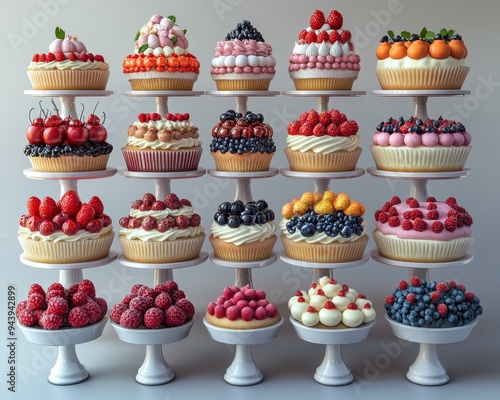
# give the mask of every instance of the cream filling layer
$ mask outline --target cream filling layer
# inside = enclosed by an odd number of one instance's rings
[[[217,222],[213,221],[210,230],[212,235],[216,238],[223,240],[224,242],[231,243],[237,246],[255,242],[261,242],[275,234],[277,227],[274,222],[268,222],[261,225],[257,224],[246,226],[248,225],[241,225],[237,228],[231,228],[227,225],[219,225]]]
[[[286,143],[290,150],[304,152],[311,151],[315,153],[327,154],[341,150],[352,151],[359,147],[361,140],[360,135],[356,134],[348,137],[338,136],[333,137],[328,135],[320,136],[288,135],[286,139]]]

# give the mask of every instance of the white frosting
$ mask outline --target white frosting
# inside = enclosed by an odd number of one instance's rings
[[[335,57],[340,57],[346,55],[357,54],[349,49],[349,43],[342,44],[338,41],[332,44],[326,41],[323,42],[319,43],[314,42],[310,43],[301,43],[295,42],[293,47],[292,54],[301,55],[305,55],[309,57],[319,55],[324,56],[331,55]]]
[[[78,60],[72,61],[68,59],[62,61],[40,62],[30,62],[27,70],[55,70],[53,69],[62,70],[109,70],[109,66],[107,63],[98,61],[84,61]]]
[[[334,152],[343,150],[348,151],[352,151],[360,146],[361,138],[359,134],[355,134],[347,137],[341,136],[331,136],[327,135],[321,136],[287,135],[286,142],[287,146],[293,151],[297,151],[304,152],[311,151],[315,153],[328,154]]]
[[[191,138],[185,138],[166,142],[162,142],[158,140],[150,141],[143,139],[136,138],[132,136],[128,136],[126,141],[126,145],[137,147],[141,149],[145,149],[148,148],[152,149],[169,150],[177,150],[183,148],[187,148],[198,147],[202,145],[202,143],[199,139]]]
[[[307,311],[306,312],[302,314],[301,321],[305,326],[309,326],[309,327],[317,325],[320,321],[319,313],[315,312],[311,312]]]
[[[328,298],[326,296],[318,294],[316,294],[312,296],[309,301],[309,305],[315,308],[317,312],[318,311],[321,310],[324,306],[324,305],[328,300]]]
[[[51,242],[73,242],[83,240],[92,239],[96,239],[105,234],[112,231],[113,229],[112,225],[107,225],[109,226],[103,228],[100,232],[94,233],[89,232],[84,229],[80,229],[75,235],[67,236],[64,232],[60,230],[56,231],[52,234],[47,236],[42,235],[39,231],[32,232],[29,228],[23,227],[19,227],[18,234],[24,236],[28,238],[36,241]]]
[[[347,309],[348,305],[352,302],[352,300],[346,296],[338,296],[338,295],[332,298],[332,301],[337,309],[342,312],[343,312]]]
[[[174,46],[173,48],[168,46],[164,46],[166,47],[161,47],[149,48],[144,51],[144,53],[146,56],[150,54],[155,54],[153,55],[158,56],[162,54],[166,57],[170,56],[174,53],[178,55],[182,55],[189,54],[189,50],[188,49],[184,49],[178,46]],[[139,49],[139,48],[134,49],[134,54],[140,54]]]
[[[229,55],[226,56],[222,55],[212,58],[211,65],[214,68],[231,68],[238,67],[243,68],[247,66],[254,67],[276,67],[276,60],[273,56],[269,56],[243,55],[241,54],[237,56]]]
[[[286,219],[282,219],[280,222],[280,228],[283,234],[289,239],[295,242],[304,241],[307,243],[327,244],[336,243],[341,243],[352,242],[357,240],[366,234],[367,228],[366,222],[364,219],[362,223],[363,229],[361,236],[358,236],[354,234],[347,238],[343,237],[339,234],[333,237],[328,236],[323,232],[319,233],[317,232],[313,235],[309,237],[303,236],[298,229],[292,234],[287,231],[286,227],[286,223],[290,220]]]
[[[328,326],[332,327],[338,325],[342,320],[342,313],[337,309],[330,309],[324,308],[319,311],[319,318],[322,324]]]
[[[172,130],[181,131],[181,130],[190,131],[197,130],[196,126],[188,120],[178,121],[174,121],[165,119],[161,119],[156,121],[151,120],[146,122],[135,121],[132,125],[138,128],[144,127],[149,129],[150,128],[155,128],[158,130],[164,129],[168,130]]]
[[[301,320],[303,314],[306,313],[309,306],[309,302],[294,302],[293,304],[289,306],[290,311],[293,318],[299,321]]]
[[[351,328],[356,327],[363,323],[364,317],[363,313],[360,310],[356,309],[352,310],[350,309],[346,309],[342,314],[342,321],[346,326]]]
[[[256,242],[261,242],[268,238],[272,237],[276,233],[277,227],[275,223],[271,221],[261,225],[257,224],[251,225],[245,225],[241,224],[238,228],[232,228],[227,225],[220,225],[215,221],[213,221],[210,229],[213,236],[222,240],[227,243],[231,243],[237,246],[244,244]]]
[[[376,318],[376,311],[371,307],[369,308],[363,308],[359,310],[363,313],[364,318],[363,321],[364,323],[368,323],[372,321]]]
[[[204,227],[200,225],[196,227],[189,227],[185,229],[173,228],[166,231],[162,233],[155,229],[148,231],[144,230],[142,227],[135,229],[121,228],[119,231],[119,235],[125,237],[130,240],[137,239],[147,242],[150,241],[160,241],[175,240],[179,238],[183,238],[192,237],[202,234],[204,231]]]
[[[389,57],[385,59],[377,61],[377,69],[388,68],[425,68],[448,67],[452,67],[465,66],[465,59],[456,59],[452,57],[449,57],[445,59],[437,59],[428,55],[421,59],[416,60],[406,56],[401,59],[393,59]]]
[[[163,210],[158,210],[141,211],[137,209],[131,209],[129,212],[129,216],[140,219],[142,219],[148,216],[154,216],[158,221],[170,215],[175,217],[183,215],[187,217],[191,217],[195,212],[193,208],[188,206],[184,206],[178,209],[171,209],[167,208]]]

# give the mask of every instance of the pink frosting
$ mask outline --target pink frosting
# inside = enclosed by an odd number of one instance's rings
[[[266,43],[262,42],[258,42],[254,40],[241,40],[236,39],[229,41],[221,41],[217,42],[215,50],[215,57],[234,55],[232,56],[243,55],[249,55],[264,56],[264,57],[272,55],[272,46]]]
[[[229,67],[211,68],[210,73],[214,75],[230,73],[244,73],[259,74],[263,73],[268,74],[275,74],[275,67],[253,67],[247,66],[243,68],[237,67]]]
[[[314,68],[330,70],[347,70],[360,71],[360,56],[355,54],[345,55],[338,57],[333,57],[332,55],[322,56],[313,56],[309,57],[304,54],[292,54],[289,58],[289,71],[296,71],[308,68]]]
[[[471,136],[468,132],[460,133],[442,133],[440,134],[429,132],[422,134],[411,133],[403,134],[399,132],[390,134],[386,132],[375,132],[372,137],[373,144],[385,147],[385,146],[400,147],[404,145],[410,147],[417,147],[421,145],[428,147],[433,147],[440,145],[444,147],[457,146],[468,146],[471,142]]]

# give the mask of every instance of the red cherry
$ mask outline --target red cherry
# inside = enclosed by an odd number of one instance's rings
[[[167,121],[168,120],[172,120],[173,119],[173,115],[172,113],[168,113],[166,116]]]
[[[305,302],[305,298],[303,297],[299,297],[297,300],[297,302]]]
[[[335,279],[331,278],[329,281],[330,284],[337,284],[337,281]]]
[[[330,301],[328,301],[324,304],[324,308],[327,309],[336,309],[336,308],[333,302],[329,300]]]
[[[371,304],[369,303],[365,303],[365,306],[364,304],[363,308],[368,309],[372,308],[371,307]]]
[[[295,295],[300,297],[301,295],[302,297],[302,293],[299,289],[298,291],[296,291]]]
[[[237,127],[233,127],[230,131],[230,134],[231,138],[235,140],[240,138],[241,136],[241,129]]]
[[[347,292],[349,291],[349,287],[345,284],[342,285],[342,291],[343,289],[346,293]]]
[[[365,299],[366,299],[366,296],[363,294],[358,294],[358,298]]]
[[[43,120],[40,118],[36,118],[41,120],[41,125],[38,121],[35,125],[35,119],[32,124],[27,128],[26,135],[28,142],[32,145],[40,145],[44,144],[43,135],[44,130],[45,128],[43,125]]]
[[[314,312],[315,314],[316,310],[314,307],[310,306],[309,306],[307,310],[309,312]]]
[[[90,129],[89,130],[89,140],[93,143],[103,143],[106,141],[107,137],[107,131],[106,129],[103,125],[100,124],[96,125],[92,125]]]
[[[59,146],[63,144],[66,139],[66,130],[64,126],[60,125],[56,126],[48,126],[44,128],[43,133],[43,139],[45,143],[50,146]]]
[[[357,305],[355,304],[357,303],[351,303],[348,305],[348,309],[353,310],[354,310],[358,309]]]
[[[318,295],[324,295],[324,291],[322,289],[318,289],[317,292]]]
[[[187,121],[188,119],[189,121],[190,115],[189,113],[188,113],[184,113],[183,115],[183,119]]]
[[[338,293],[338,296],[343,297],[347,296],[346,295],[344,291],[342,290],[341,289]]]
[[[318,285],[317,283],[312,283],[311,286],[311,288],[315,289]]]
[[[72,120],[69,127],[66,130],[66,138],[69,144],[75,146],[80,146],[85,144],[88,142],[90,133],[89,131],[83,124],[80,120]]]

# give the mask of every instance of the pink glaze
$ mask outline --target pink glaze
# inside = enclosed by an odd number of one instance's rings
[[[429,132],[427,133],[425,133],[421,135],[422,145],[423,145],[427,147],[434,147],[437,145],[438,145],[439,140],[437,135],[435,133]]]
[[[418,147],[420,144],[421,146],[421,136],[415,133],[406,133],[404,139],[405,145],[409,147]]]
[[[377,138],[378,142],[379,145],[384,147],[389,145],[389,141],[390,135],[386,132],[380,132]]]
[[[345,55],[337,57],[333,57],[332,55],[322,56],[313,56],[309,57],[303,54],[292,54],[289,58],[289,71],[298,71],[299,69],[310,68],[314,68],[330,70],[347,70],[360,71],[360,59],[359,55],[353,54]],[[306,64],[306,68],[302,66]]]
[[[454,139],[452,135],[448,134],[438,134],[439,144],[444,147],[449,147],[453,145],[454,143]]]
[[[449,133],[443,133],[439,134],[431,132],[428,132],[420,135],[415,133],[410,133],[404,134],[397,132],[390,134],[386,132],[378,132],[378,131],[373,134],[372,139],[373,144],[385,147],[386,146],[399,147],[404,145],[410,147],[417,147],[421,145],[428,147],[434,147],[438,145],[445,147],[456,146],[468,146],[471,142],[471,136],[468,132],[451,134]]]
[[[264,57],[272,55],[272,48],[269,44],[262,42],[258,42],[254,40],[241,40],[236,39],[229,41],[221,41],[217,42],[215,50],[215,57],[233,55],[235,56],[240,55],[247,55],[264,56]]]
[[[463,134],[461,133],[453,133],[452,135],[454,139],[454,146],[461,146],[463,145],[465,140]]]
[[[389,140],[389,145],[393,147],[400,147],[404,145],[404,136],[402,133],[398,132],[391,134]]]
[[[471,135],[467,132],[465,132],[463,133],[464,137],[464,144],[462,145],[467,146],[471,143]]]

